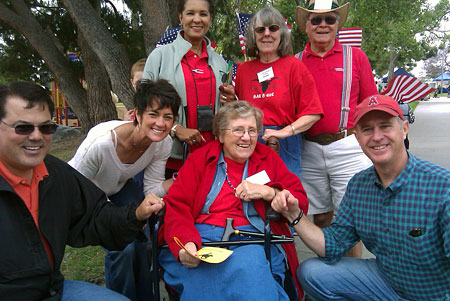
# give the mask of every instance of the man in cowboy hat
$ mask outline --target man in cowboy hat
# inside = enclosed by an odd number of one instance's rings
[[[294,229],[307,246],[321,257],[305,260],[297,270],[297,278],[308,296],[315,300],[450,300],[450,170],[446,169],[425,161],[407,152],[403,140],[408,132],[409,126],[398,103],[389,96],[375,95],[367,98],[356,107],[354,116],[356,137],[364,152],[373,161],[373,166],[355,175],[349,183],[335,220],[327,229],[320,229],[303,216],[296,199],[286,191],[279,192],[271,203],[272,207],[290,222],[295,221]],[[369,250],[375,255],[376,259],[343,258],[343,256],[358,240],[362,240]]]
[[[330,224],[344,194],[348,182],[354,174],[370,166],[370,161],[364,154],[358,144],[354,135],[354,111],[357,104],[366,97],[376,94],[377,91],[370,64],[364,52],[360,48],[343,47],[336,38],[336,33],[344,25],[348,15],[349,3],[339,6],[336,0],[310,0],[308,8],[297,7],[295,11],[296,23],[300,30],[308,35],[309,40],[303,52],[296,55],[303,61],[315,79],[316,85],[325,115],[306,132],[302,156],[302,181],[310,202],[309,212],[314,215],[314,223],[322,228],[326,227]],[[361,244],[349,256],[361,257]]]

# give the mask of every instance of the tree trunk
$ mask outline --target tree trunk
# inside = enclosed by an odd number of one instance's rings
[[[122,102],[123,102],[127,109],[133,108],[133,97],[134,93],[131,83],[129,79],[131,66],[128,56],[125,50],[117,41],[113,39],[111,35],[97,13],[92,6],[87,0],[62,0],[65,6],[84,37],[105,67],[111,81],[112,88]]]
[[[85,80],[87,93],[88,109],[91,118],[95,124],[110,120],[117,119],[117,113],[115,105],[112,100],[111,93],[111,86],[107,72],[103,65],[97,56],[92,50],[87,42],[83,37],[82,33],[79,31],[78,44],[80,46],[81,50],[85,75]]]
[[[87,97],[86,92],[80,84],[76,75],[71,68],[69,62],[55,45],[50,35],[46,32],[42,28],[35,18],[30,9],[23,0],[16,0],[12,2],[15,13],[0,2],[0,19],[23,34],[46,63],[51,71],[63,95],[79,119],[82,125],[82,131],[87,129],[92,126],[92,122],[87,111]]]
[[[177,7],[178,0],[167,0],[168,4],[168,10],[170,17],[169,22],[171,25],[171,27],[175,27],[179,26],[180,21],[179,20],[178,14]]]
[[[152,51],[162,35],[170,24],[169,20],[170,18],[168,4],[166,0],[156,0],[152,1],[144,0],[140,0],[141,4],[142,14],[142,26],[144,41],[145,46],[147,55]]]
[[[394,69],[396,65],[396,61],[398,56],[398,54],[395,50],[391,48],[390,51],[390,59],[389,63],[388,78],[388,84],[393,77],[394,75]]]

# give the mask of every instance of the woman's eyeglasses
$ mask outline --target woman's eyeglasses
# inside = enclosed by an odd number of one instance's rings
[[[2,123],[10,127],[15,129],[15,133],[19,135],[29,135],[33,132],[35,127],[37,127],[39,131],[43,134],[47,135],[55,133],[58,127],[58,125],[53,123],[47,123],[36,126],[32,124],[26,123],[14,125],[9,124],[4,122],[5,121],[0,121]]]
[[[246,132],[247,132],[250,137],[256,137],[258,134],[258,132],[256,128],[251,128],[247,129],[247,130],[241,127],[235,127],[237,128],[232,128],[226,129],[231,131],[234,136],[240,137],[244,136]]]
[[[280,26],[275,24],[268,26],[260,26],[255,28],[254,30],[255,32],[260,34],[265,32],[266,28],[268,28],[270,32],[275,33],[273,32],[277,32],[280,28]]]
[[[335,16],[327,15],[329,16],[323,16],[325,17],[320,16],[316,16],[308,20],[310,21],[312,25],[316,26],[321,24],[323,19],[327,25],[333,25],[336,23],[337,19]]]

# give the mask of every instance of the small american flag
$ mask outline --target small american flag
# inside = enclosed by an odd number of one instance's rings
[[[292,29],[292,25],[288,24],[286,17],[284,20],[285,20],[285,23],[289,31],[290,33]]]
[[[156,47],[158,47],[172,43],[176,38],[178,33],[181,29],[181,27],[177,27],[173,28],[168,28],[164,33],[158,42],[157,41]]]
[[[433,92],[435,89],[423,83],[418,79],[414,77],[405,75],[399,76],[394,76],[389,83],[388,87],[383,91],[382,90],[381,94],[389,96],[393,98],[398,102],[408,103],[420,99]]]
[[[244,55],[246,54],[246,48],[245,46],[246,40],[245,36],[247,32],[250,18],[254,15],[253,14],[237,13],[238,23],[238,30],[239,38],[241,49]]]
[[[176,40],[178,32],[181,30],[181,27],[177,27],[175,28],[168,28],[161,37],[159,41],[157,42],[156,47],[159,47],[165,45],[170,44]],[[219,46],[212,41],[209,41],[212,43],[210,44],[213,49],[215,49]]]
[[[246,45],[245,47],[246,40],[245,36],[247,32],[248,29],[249,21],[253,15],[254,14],[236,13],[237,14],[238,22],[238,30],[239,38],[241,49],[244,55],[246,54]],[[288,24],[286,17],[284,21],[290,33],[292,29],[292,25]]]
[[[356,47],[361,48],[362,38],[362,28],[360,27],[355,27],[353,28],[344,28],[338,31],[337,36],[338,39],[341,44],[348,45],[354,47]]]

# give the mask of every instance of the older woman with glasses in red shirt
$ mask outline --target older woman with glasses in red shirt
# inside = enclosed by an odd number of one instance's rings
[[[265,7],[256,13],[250,21],[247,36],[246,46],[248,55],[256,58],[240,65],[237,72],[235,90],[239,99],[244,99],[262,110],[264,114],[262,140],[267,141],[271,136],[278,139],[280,155],[290,171],[301,177],[301,160],[302,138],[299,134],[307,130],[324,115],[316,89],[314,79],[301,61],[291,56],[292,52],[292,46],[290,38],[290,33],[281,14],[274,7]]]
[[[162,249],[159,256],[160,264],[165,269],[164,280],[181,295],[182,299],[193,300],[207,297],[208,300],[289,300],[283,287],[287,265],[294,272],[298,262],[294,244],[271,245],[271,270],[266,258],[263,245],[239,245],[229,247],[234,253],[225,261],[218,264],[203,263],[195,257],[203,242],[221,240],[227,218],[233,218],[235,229],[264,233],[264,218],[266,208],[278,192],[285,189],[291,192],[298,200],[303,211],[307,209],[307,199],[299,179],[290,172],[277,154],[267,146],[257,142],[257,137],[262,129],[262,112],[245,101],[228,102],[214,117],[213,132],[219,139],[201,148],[190,155],[180,170],[177,178],[164,199],[167,207],[162,233],[170,249]],[[274,234],[292,236],[285,220],[270,223]],[[250,176],[268,179],[257,184]],[[186,248],[181,249],[173,237],[177,237]]]

